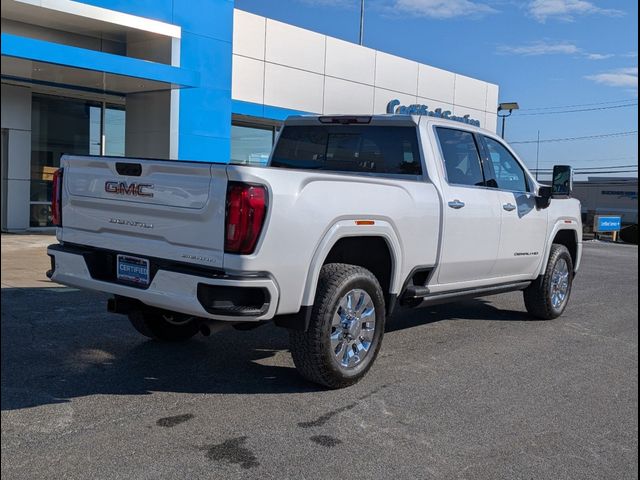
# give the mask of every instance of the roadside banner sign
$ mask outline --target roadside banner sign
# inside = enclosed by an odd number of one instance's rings
[[[621,227],[621,216],[611,216],[597,215],[595,217],[594,232],[615,232],[620,231]]]

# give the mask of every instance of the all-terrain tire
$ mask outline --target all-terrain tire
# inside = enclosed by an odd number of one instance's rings
[[[551,248],[549,259],[544,273],[537,278],[532,284],[523,291],[524,300],[527,311],[533,316],[539,319],[546,320],[554,319],[560,316],[566,307],[571,293],[574,272],[573,271],[573,260],[568,250],[564,245],[558,244],[553,244]],[[558,305],[554,305],[553,300],[552,284],[554,272],[559,262],[565,262],[567,269],[568,276],[567,280],[568,284],[566,295],[562,302]]]
[[[378,353],[383,338],[385,322],[385,303],[383,291],[376,277],[368,270],[362,267],[348,264],[333,263],[325,265],[321,269],[309,327],[306,331],[290,330],[290,348],[294,363],[302,376],[315,383],[331,388],[342,388],[358,382],[370,369]],[[375,309],[372,316],[375,320],[375,327],[369,349],[360,363],[352,367],[345,367],[339,364],[331,347],[332,322],[341,302],[348,293],[354,291],[366,291]]]

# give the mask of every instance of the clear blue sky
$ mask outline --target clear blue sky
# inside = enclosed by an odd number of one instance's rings
[[[517,101],[522,109],[507,120],[505,137],[511,141],[536,139],[538,129],[542,140],[623,132],[637,131],[638,108],[637,57],[638,35],[638,4],[632,1],[543,0],[527,1],[492,0],[366,0],[365,45],[369,47],[498,84],[500,88],[500,102]],[[349,41],[358,42],[359,0],[235,0],[235,7]],[[570,163],[577,168],[637,164],[637,134],[626,136],[540,144],[540,167],[549,167],[556,163]],[[550,115],[524,115],[555,110],[532,110],[537,108],[597,103],[601,105],[565,108],[559,110],[608,107],[632,104],[636,106]],[[536,144],[513,144],[529,167],[535,167]]]

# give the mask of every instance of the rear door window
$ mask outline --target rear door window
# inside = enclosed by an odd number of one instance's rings
[[[447,176],[448,184],[475,186],[484,186],[485,182],[477,146],[473,134],[470,132],[456,129],[437,127],[436,130],[442,153]]]
[[[409,175],[418,176],[422,174],[422,166],[419,152],[416,127],[409,127],[346,125],[298,126],[293,125],[284,127],[274,151],[270,166],[282,168],[310,169],[332,171]]]

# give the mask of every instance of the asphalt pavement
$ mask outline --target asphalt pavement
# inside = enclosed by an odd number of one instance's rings
[[[288,353],[287,331],[269,325],[247,332],[230,330],[177,345],[158,344],[137,334],[124,316],[106,313],[106,295],[58,286],[44,277],[49,262],[43,250],[51,237],[2,235],[2,290],[1,471],[3,479],[152,479],[243,478],[322,479],[638,479],[638,247],[586,242],[582,269],[576,280],[570,304],[562,318],[550,322],[530,320],[519,292],[407,312],[390,320],[378,360],[366,378],[355,386],[337,391],[322,390],[299,378]]]

